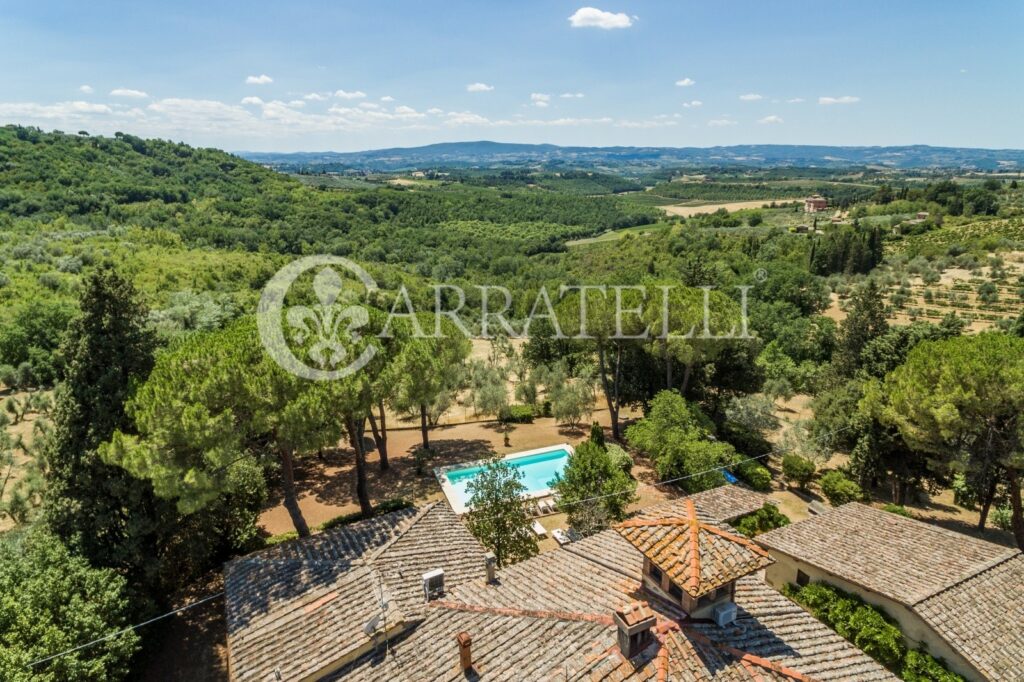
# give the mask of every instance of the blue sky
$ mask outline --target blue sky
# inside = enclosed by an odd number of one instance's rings
[[[704,146],[747,143],[874,145],[917,144],[1024,148],[1024,49],[1024,3],[1014,1],[973,3],[940,1],[772,2],[738,0],[649,2],[595,0],[594,4],[556,0],[504,2],[281,1],[271,2],[0,2],[0,121],[109,134],[117,130],[237,150],[352,150],[477,139],[583,145]]]

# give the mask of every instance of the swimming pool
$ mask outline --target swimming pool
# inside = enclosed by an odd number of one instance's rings
[[[527,489],[526,497],[541,497],[551,494],[551,486],[557,475],[564,471],[569,456],[573,451],[572,445],[564,444],[510,454],[502,459],[507,463],[520,471],[523,476],[520,480]],[[462,514],[468,511],[468,503],[470,496],[467,485],[486,467],[486,459],[469,465],[441,467],[435,469],[435,474],[449,502],[456,513]]]

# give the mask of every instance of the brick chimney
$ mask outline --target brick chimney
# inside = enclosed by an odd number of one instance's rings
[[[462,631],[457,634],[455,638],[459,649],[459,661],[460,669],[465,673],[470,671],[473,667],[472,655],[471,651],[472,637],[468,632]]]
[[[620,651],[625,658],[632,659],[653,642],[653,630],[657,620],[654,613],[646,602],[641,601],[630,603],[616,610],[613,614],[613,619],[616,624]]]

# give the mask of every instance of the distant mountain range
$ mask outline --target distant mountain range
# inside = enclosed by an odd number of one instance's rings
[[[619,169],[694,166],[829,167],[876,166],[904,169],[921,168],[955,168],[1011,171],[1024,169],[1024,150],[1000,150],[954,147],[933,147],[928,145],[859,147],[804,145],[743,145],[712,147],[569,147],[546,144],[519,144],[480,141],[443,143],[411,148],[395,148],[344,153],[330,152],[267,153],[255,152],[238,152],[243,158],[283,170],[335,170],[398,171],[439,168],[497,168],[530,165]]]

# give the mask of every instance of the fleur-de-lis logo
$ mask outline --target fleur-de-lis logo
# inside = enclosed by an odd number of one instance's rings
[[[376,284],[366,271],[347,259],[336,256],[310,256],[290,263],[276,273],[264,288],[257,315],[257,323],[262,341],[269,354],[284,368],[301,377],[318,380],[338,379],[357,371],[367,364],[376,352],[374,344],[366,345],[358,355],[351,357],[357,349],[361,337],[359,329],[369,323],[369,314],[364,306],[345,301],[343,280],[332,266],[340,265],[356,276],[368,293],[376,290]],[[313,280],[313,290],[317,304],[289,306],[286,311],[283,304],[287,291],[301,274],[320,266]],[[296,347],[304,349],[304,354],[315,367],[307,364],[296,356],[286,335]]]
[[[346,338],[353,344],[359,341],[358,329],[368,323],[369,319],[366,309],[357,305],[350,305],[339,310],[336,304],[342,289],[342,280],[333,268],[325,267],[314,277],[313,288],[320,305],[312,306],[293,306],[286,312],[286,319],[293,332],[293,338],[298,345],[304,346],[312,335],[314,342],[308,351],[308,356],[322,368],[333,369],[349,355],[342,338]]]

